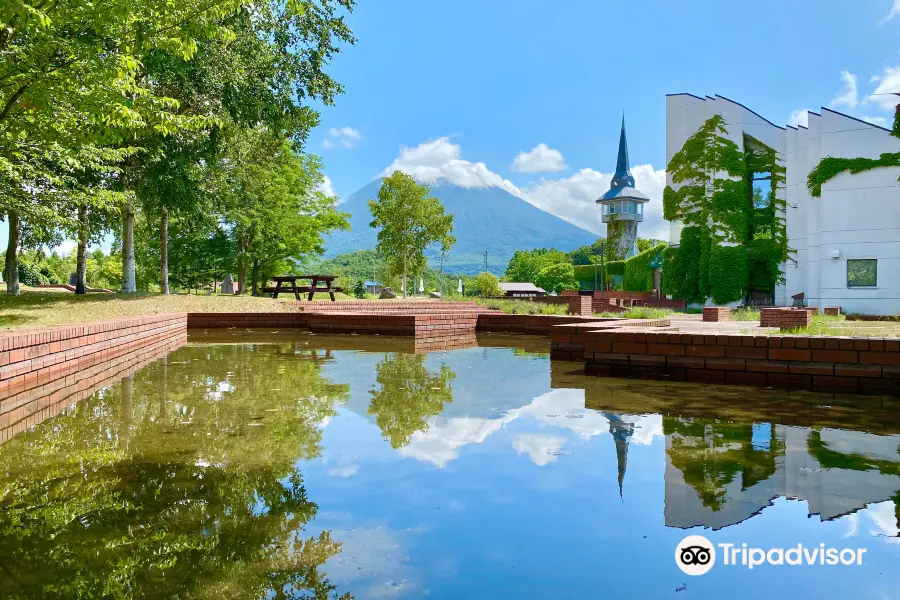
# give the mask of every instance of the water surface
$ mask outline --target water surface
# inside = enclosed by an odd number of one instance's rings
[[[577,363],[550,363],[546,340],[521,336],[479,336],[479,347],[423,354],[409,340],[229,330],[190,336],[188,343],[0,446],[0,597],[309,598],[663,598],[900,598],[900,406],[889,400],[739,388],[592,378],[577,374]],[[762,547],[825,546],[867,548],[863,566],[715,568],[703,577],[687,577],[674,563],[675,544],[692,532],[712,540]]]

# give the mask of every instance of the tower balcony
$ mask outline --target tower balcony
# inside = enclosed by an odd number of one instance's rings
[[[629,214],[630,213],[607,214],[605,213],[601,215],[603,223],[622,221],[626,221],[643,222],[644,214],[633,213]]]
[[[644,202],[635,201],[626,199],[627,200],[599,201],[602,212],[602,222],[607,223],[613,221],[628,221],[643,222]]]

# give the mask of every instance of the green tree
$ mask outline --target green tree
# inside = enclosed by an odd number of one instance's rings
[[[384,358],[376,367],[376,383],[378,387],[370,391],[371,399],[367,414],[374,416],[384,438],[396,449],[407,445],[415,432],[428,430],[427,419],[441,413],[446,403],[452,402],[452,384],[455,374],[447,365],[442,365],[438,371],[429,370],[425,364],[426,354],[386,354]]]
[[[403,298],[407,295],[407,276],[408,272],[421,273],[427,268],[425,249],[432,244],[438,243],[442,251],[447,251],[455,242],[453,235],[453,216],[446,214],[439,199],[431,196],[429,187],[418,184],[411,176],[395,170],[390,176],[383,178],[376,200],[368,200],[373,219],[369,226],[378,229],[377,251],[386,257],[393,273],[402,276]]]
[[[538,273],[535,283],[549,293],[552,292],[558,293],[565,289],[574,290],[579,289],[579,283],[575,276],[573,265],[566,263],[559,263],[544,268]]]
[[[536,283],[539,272],[549,266],[562,263],[570,262],[570,258],[564,253],[555,249],[540,248],[532,250],[519,250],[515,252],[508,265],[504,277],[507,281]]]
[[[359,299],[363,299],[366,297],[367,293],[366,287],[364,281],[361,279],[359,279],[354,286],[353,291],[354,296]]]
[[[235,240],[238,266],[238,282],[241,293],[245,292],[247,273],[250,269],[254,296],[260,279],[277,267],[284,265],[287,258],[297,262],[309,254],[321,254],[324,250],[323,234],[336,229],[347,229],[349,215],[335,210],[336,199],[320,191],[323,177],[320,159],[313,155],[297,155],[288,141],[272,139],[266,131],[247,131],[233,139],[228,152],[221,162],[217,192],[223,207],[223,219]]]
[[[484,298],[498,297],[504,295],[503,291],[500,287],[499,280],[494,274],[487,272],[482,272],[476,276],[472,286],[473,290],[477,292]]]

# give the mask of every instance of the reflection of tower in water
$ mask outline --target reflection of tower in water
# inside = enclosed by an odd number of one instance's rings
[[[620,415],[604,412],[603,414],[609,421],[609,430],[613,437],[615,445],[617,458],[618,486],[619,484],[620,499],[623,495],[623,486],[624,478],[627,466],[627,455],[629,439],[634,432],[635,427],[634,423],[624,420]]]

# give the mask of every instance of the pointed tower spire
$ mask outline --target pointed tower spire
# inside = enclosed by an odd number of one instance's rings
[[[613,437],[616,450],[617,460],[617,477],[620,495],[621,499],[623,496],[623,485],[627,467],[627,456],[629,440],[634,431],[634,424],[623,420],[619,415],[611,413],[602,413],[609,420],[609,431]]]
[[[615,174],[611,182],[611,188],[635,187],[634,179],[630,171],[625,124],[624,112],[623,112],[616,168]]]

